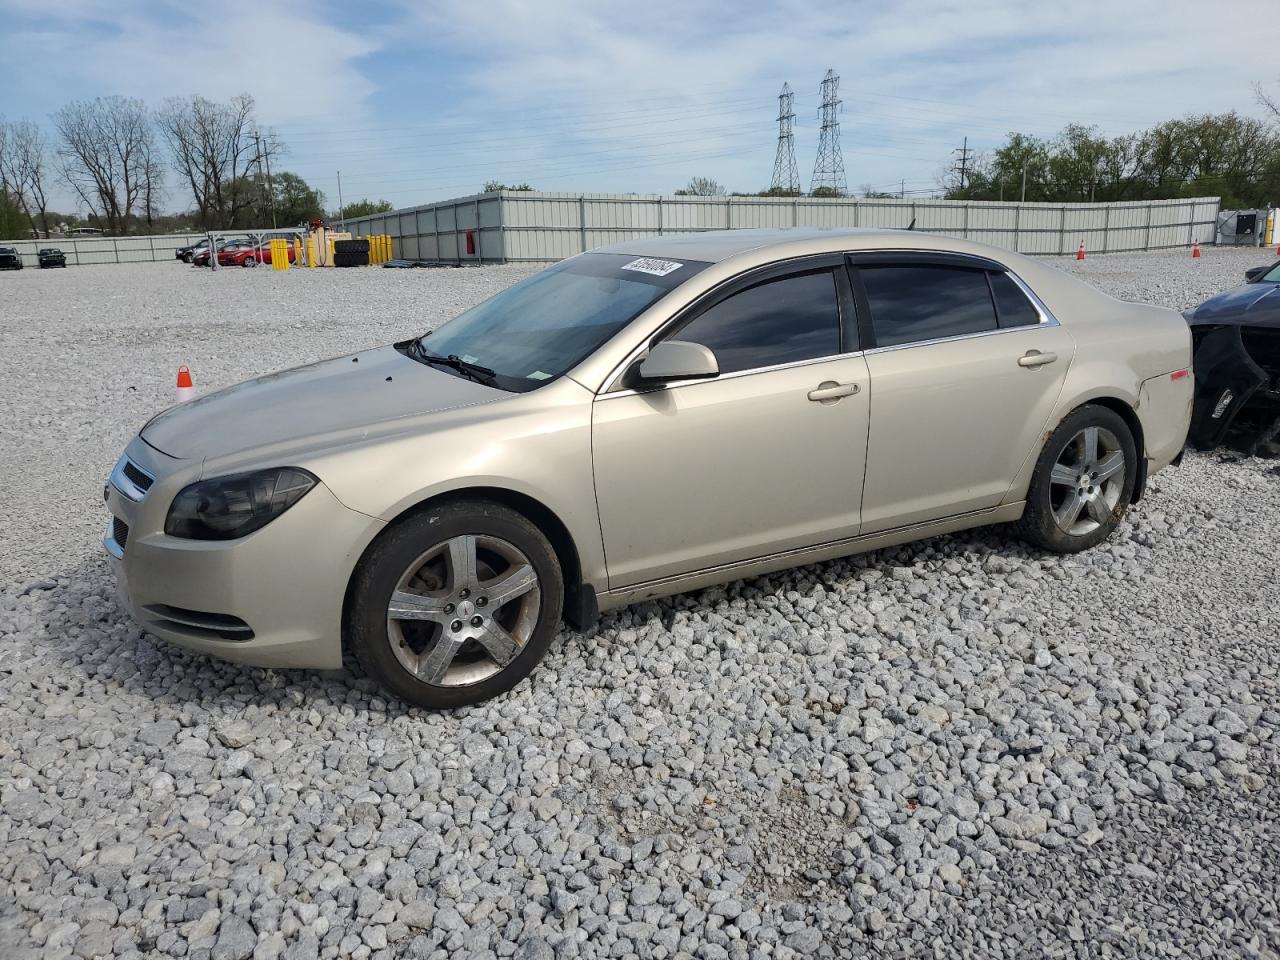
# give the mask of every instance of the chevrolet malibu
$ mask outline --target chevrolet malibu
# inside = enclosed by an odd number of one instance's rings
[[[1174,311],[1112,299],[1046,264],[970,242],[912,231],[718,231],[628,242],[560,261],[421,337],[246,382],[161,412],[130,442],[105,488],[110,520],[105,538],[128,607],[146,630],[179,645],[226,659],[271,667],[340,668],[347,649],[388,691],[411,703],[440,709],[474,703],[511,689],[541,661],[563,621],[585,630],[602,612],[628,603],[987,524],[1010,523],[1033,545],[1055,553],[1084,550],[1108,538],[1153,473],[1179,458],[1187,432],[1193,391],[1189,329]]]

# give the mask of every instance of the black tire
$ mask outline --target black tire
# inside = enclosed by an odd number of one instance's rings
[[[354,574],[344,625],[345,641],[365,672],[379,682],[384,689],[410,704],[433,709],[450,709],[478,703],[505,693],[522,681],[542,659],[559,629],[564,593],[562,572],[553,547],[539,529],[524,516],[500,504],[482,500],[460,500],[434,505],[396,522],[375,541]],[[469,536],[499,539],[522,553],[537,576],[538,606],[531,633],[510,662],[482,680],[459,685],[431,684],[414,675],[393,649],[393,629],[388,619],[388,609],[397,587],[426,553],[456,537]],[[437,639],[448,628],[426,625],[426,630],[438,630]],[[438,640],[425,641],[427,649]]]
[[[1055,553],[1075,553],[1091,548],[1108,538],[1121,521],[1131,502],[1139,466],[1139,455],[1133,435],[1125,420],[1113,410],[1099,405],[1086,405],[1074,411],[1059,424],[1042,450],[1031,479],[1024,514],[1016,524],[1017,533],[1031,544]],[[1123,475],[1106,477],[1095,486],[1090,483],[1090,474],[1083,469],[1084,438],[1091,429],[1096,437],[1108,438],[1101,444],[1115,447],[1107,456],[1119,452],[1123,457]],[[1065,530],[1063,520],[1076,504],[1073,495],[1083,500],[1079,520]],[[1066,483],[1054,478],[1055,467],[1076,472],[1081,479]]]
[[[252,256],[248,256],[241,264],[243,268],[253,268],[257,266],[257,260]]]

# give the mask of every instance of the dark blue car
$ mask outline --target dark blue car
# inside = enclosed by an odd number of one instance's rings
[[[1247,270],[1245,284],[1219,294],[1184,314],[1192,328],[1196,384],[1190,441],[1203,450],[1226,444],[1250,454],[1280,454],[1280,446],[1274,442],[1280,434],[1280,260],[1273,264]]]

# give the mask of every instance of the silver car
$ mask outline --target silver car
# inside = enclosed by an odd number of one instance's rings
[[[266,667],[338,668],[346,648],[389,691],[409,702],[439,709],[473,703],[509,690],[543,658],[563,620],[584,629],[603,611],[641,600],[982,525],[1008,522],[1040,549],[1071,553],[1108,537],[1152,474],[1181,455],[1193,394],[1189,329],[1173,311],[1114,300],[1046,264],[974,243],[905,231],[731,231],[631,241],[559,262],[419,338],[249,381],[162,412],[129,444],[105,488],[110,521],[105,539],[130,610],[148,631],[195,651]]]

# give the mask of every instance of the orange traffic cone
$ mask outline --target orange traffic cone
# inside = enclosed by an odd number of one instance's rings
[[[1086,258],[1085,247],[1084,241],[1082,240],[1079,248],[1076,255],[1075,259],[1078,261],[1084,260]]]
[[[1191,255],[1193,259],[1197,259],[1201,258],[1201,253],[1199,244],[1197,239],[1193,243],[1193,249]]]
[[[184,364],[179,367],[177,375],[175,397],[175,402],[180,403],[184,402],[194,397],[196,393],[188,366]]]

